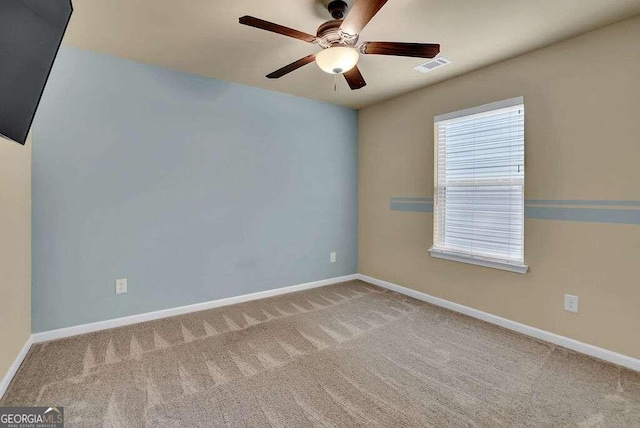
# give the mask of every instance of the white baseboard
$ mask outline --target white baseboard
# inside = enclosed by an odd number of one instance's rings
[[[319,287],[359,279],[357,274],[343,276],[270,290],[184,306],[124,317],[64,328],[31,334],[27,341],[2,379],[0,386],[0,398],[2,397],[27,354],[32,344],[108,329],[194,312],[266,298],[275,296]]]
[[[189,313],[199,311],[261,299],[265,298],[314,288],[333,284],[357,279],[357,274],[331,278],[323,280],[253,293],[184,306],[118,318],[37,333],[32,334],[33,343],[38,343],[108,329]]]
[[[27,354],[32,344],[133,324],[193,312],[275,296],[357,279],[442,307],[536,338],[606,361],[640,372],[640,360],[635,358],[526,325],[443,299],[436,297],[392,283],[360,274],[354,274],[334,278],[217,300],[141,314],[54,330],[32,334],[28,339],[0,383],[0,397],[2,397]]]
[[[19,368],[27,354],[30,348],[33,343],[33,335],[30,335],[26,342],[16,357],[14,361],[5,374],[0,383],[0,398],[2,398],[15,374],[16,374]]]
[[[358,273],[357,278],[361,280],[438,306],[478,319],[542,340],[612,363],[640,372],[640,360],[635,358],[556,334],[520,323],[472,308],[414,290],[392,283],[363,275]]]

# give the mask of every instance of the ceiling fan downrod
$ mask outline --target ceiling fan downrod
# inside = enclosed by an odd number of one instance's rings
[[[342,0],[332,0],[328,5],[328,9],[333,19],[341,20],[345,18],[348,7],[346,2]]]

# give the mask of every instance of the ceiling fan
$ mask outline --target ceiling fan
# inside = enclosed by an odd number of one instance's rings
[[[356,0],[351,10],[347,14],[348,4],[342,0],[333,0],[328,5],[328,9],[334,19],[323,23],[317,30],[316,36],[250,16],[244,16],[239,19],[240,24],[246,25],[298,39],[310,43],[319,45],[323,50],[316,54],[311,54],[265,76],[271,79],[277,79],[305,65],[315,61],[322,70],[330,74],[343,74],[351,89],[355,90],[364,87],[366,83],[357,66],[360,54],[387,55],[426,58],[433,58],[440,52],[440,44],[405,43],[395,42],[364,42],[358,45],[359,34],[375,15],[385,4],[389,0]]]

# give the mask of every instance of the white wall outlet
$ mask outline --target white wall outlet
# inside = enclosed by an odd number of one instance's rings
[[[335,263],[337,260],[337,253],[335,252],[331,252],[330,255],[330,261],[331,263]]]
[[[120,294],[127,293],[127,279],[117,279],[116,282],[116,289],[115,287],[116,294]]]
[[[578,296],[571,295],[565,294],[564,299],[564,309],[569,312],[578,313],[579,309],[579,300]]]

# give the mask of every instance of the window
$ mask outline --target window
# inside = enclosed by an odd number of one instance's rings
[[[524,263],[524,99],[520,97],[435,117],[434,245],[429,251],[435,257],[525,273],[528,267]]]

